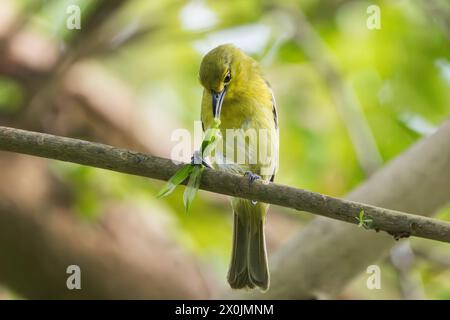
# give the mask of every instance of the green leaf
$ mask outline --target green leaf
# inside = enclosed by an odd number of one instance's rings
[[[373,224],[373,220],[371,219],[365,219],[363,225],[364,228],[367,229],[372,229]]]
[[[201,148],[202,153],[204,153],[205,149],[209,147],[216,139],[216,137],[219,131],[218,129],[213,128],[208,130],[207,131],[207,132],[202,143]]]
[[[188,211],[200,186],[201,174],[205,167],[201,164],[186,164],[171,177],[161,190],[157,194],[158,198],[164,197],[173,192],[177,185],[181,184],[187,177],[190,177],[183,195],[183,201],[186,212]],[[207,131],[201,147],[201,152],[202,158],[205,158],[215,147],[217,141],[217,137],[219,133],[220,120],[215,120],[213,126]],[[195,153],[194,158],[195,160]]]
[[[193,170],[196,166],[195,166],[191,164],[186,164],[173,175],[164,186],[158,193],[156,196],[157,198],[161,198],[166,196],[173,192],[177,185],[181,184],[189,175]]]
[[[355,217],[358,222],[358,227],[362,227],[364,223],[364,210],[361,210],[359,214],[359,217]]]
[[[204,158],[205,154],[205,151],[210,144],[210,142],[205,140],[202,142],[201,149],[201,153],[203,156]]]
[[[372,229],[373,223],[373,219],[370,219],[366,218],[364,210],[361,210],[359,214],[359,217],[355,217],[355,218],[358,222],[358,227],[362,227],[366,229]]]
[[[191,205],[199,188],[201,179],[201,173],[203,172],[204,168],[203,166],[195,166],[190,176],[190,178],[187,185],[183,195],[183,199],[184,205],[186,212],[188,212]]]
[[[202,150],[202,157],[205,158],[209,157],[214,149],[215,149],[217,143],[217,139],[218,138],[214,137],[213,138],[209,144],[203,149]]]

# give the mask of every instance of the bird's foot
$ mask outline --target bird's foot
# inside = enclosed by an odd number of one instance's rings
[[[206,167],[211,169],[211,167],[203,158],[200,151],[195,151],[192,157],[191,158],[191,164],[196,165],[200,164]]]
[[[250,171],[246,171],[244,174],[244,176],[248,177],[249,183],[251,184],[255,182],[253,181],[259,180],[262,178],[258,175]],[[256,205],[258,202],[254,200],[251,200],[252,205]]]
[[[261,179],[262,178],[258,175],[250,171],[246,171],[244,174],[244,176],[247,176],[249,180],[249,181],[251,185],[254,181]]]

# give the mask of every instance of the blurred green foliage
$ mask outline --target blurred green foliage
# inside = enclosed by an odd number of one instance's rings
[[[0,77],[0,112],[7,114],[14,113],[18,111],[23,104],[23,100],[22,89],[18,83],[12,79],[5,77]]]

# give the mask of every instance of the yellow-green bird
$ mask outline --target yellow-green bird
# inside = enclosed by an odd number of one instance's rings
[[[248,176],[250,183],[259,178],[265,181],[273,181],[278,164],[278,149],[279,141],[277,111],[272,91],[268,83],[264,78],[257,62],[232,44],[226,44],[215,48],[205,55],[201,63],[199,75],[200,81],[204,89],[201,110],[201,118],[204,131],[212,127],[216,118],[220,120],[220,130],[222,138],[222,148],[216,148],[216,155],[212,160],[214,168]],[[228,282],[233,289],[260,287],[264,292],[269,286],[269,276],[264,231],[265,218],[268,208],[267,204],[237,198],[233,198],[231,202],[234,213],[234,224],[232,256],[228,274]]]

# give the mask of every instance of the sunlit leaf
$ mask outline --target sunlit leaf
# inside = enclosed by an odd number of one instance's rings
[[[207,157],[211,153],[214,148],[217,141],[217,137],[219,133],[220,120],[214,120],[214,122],[211,128],[207,130],[203,141],[201,147],[201,152],[203,156],[203,157]]]
[[[186,164],[173,175],[164,186],[158,193],[156,196],[158,198],[164,197],[168,195],[173,192],[177,185],[181,184],[189,175],[195,167],[194,165],[190,164]]]
[[[162,189],[158,192],[157,197],[159,198],[164,197],[173,192],[176,186],[180,184],[190,175],[186,190],[185,191],[183,197],[184,205],[187,212],[198,190],[200,182],[201,174],[205,166],[196,164],[195,162],[201,162],[197,159],[196,161],[196,155],[194,154],[194,164],[187,164],[183,167],[173,176],[169,180]],[[219,130],[220,120],[215,120],[213,126],[207,131],[201,146],[201,157],[206,157],[214,150]]]
[[[195,166],[190,176],[190,178],[187,185],[183,195],[183,198],[184,206],[187,213],[199,188],[201,179],[201,173],[203,172],[204,168],[203,166]]]

